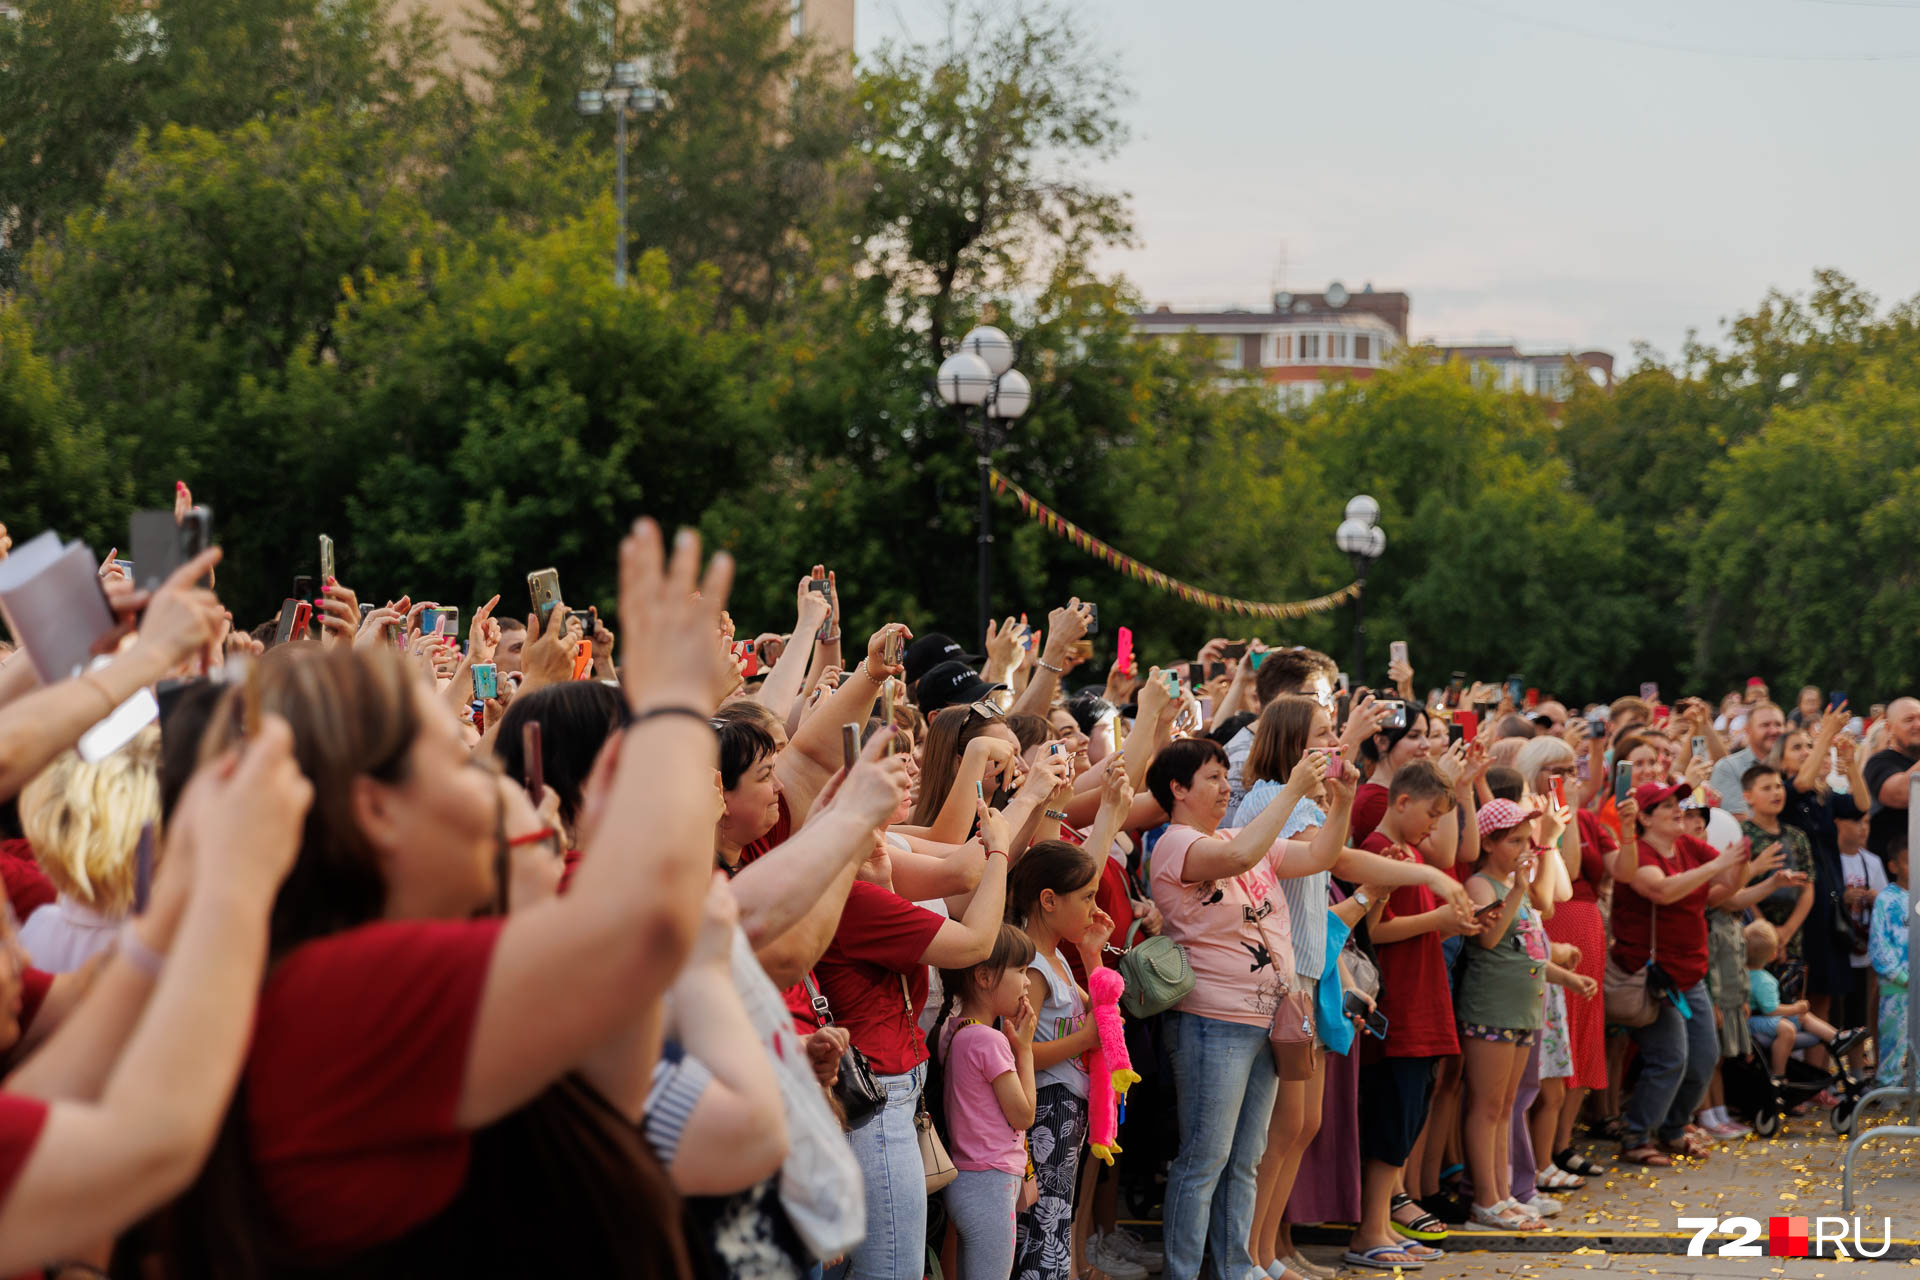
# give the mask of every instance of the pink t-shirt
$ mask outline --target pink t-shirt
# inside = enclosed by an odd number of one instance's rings
[[[1023,1176],[1027,1162],[1022,1130],[1014,1128],[1007,1120],[994,1088],[995,1080],[1018,1069],[1011,1048],[1004,1034],[989,1025],[974,1023],[949,1032],[944,1067],[948,1147],[956,1169],[967,1171],[1001,1171]]]
[[[1262,1027],[1270,1026],[1284,993],[1296,978],[1286,905],[1274,902],[1275,877],[1271,863],[1276,853],[1283,854],[1288,842],[1277,840],[1274,851],[1241,875],[1230,880],[1184,883],[1182,876],[1188,852],[1206,833],[1186,825],[1171,825],[1153,848],[1151,886],[1154,900],[1165,920],[1165,933],[1185,948],[1196,979],[1194,990],[1175,1007],[1180,1011],[1204,1017]],[[1223,828],[1213,836],[1230,841],[1237,831]]]

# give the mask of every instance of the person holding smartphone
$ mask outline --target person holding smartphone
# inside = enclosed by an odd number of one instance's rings
[[[1641,1073],[1625,1104],[1620,1158],[1630,1163],[1667,1167],[1674,1153],[1706,1157],[1711,1144],[1687,1131],[1718,1059],[1719,1047],[1706,980],[1708,965],[1706,910],[1714,887],[1735,893],[1745,885],[1745,842],[1721,852],[1681,831],[1680,802],[1693,792],[1688,784],[1649,783],[1638,786],[1633,794],[1634,816],[1624,820],[1631,838],[1616,855],[1611,957],[1630,975],[1652,964],[1647,984],[1657,1008],[1653,1022],[1628,1032],[1640,1049]],[[1680,1012],[1683,1000],[1691,1016]]]

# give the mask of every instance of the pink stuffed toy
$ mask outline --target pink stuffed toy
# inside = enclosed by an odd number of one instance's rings
[[[1101,966],[1088,972],[1088,986],[1093,1017],[1100,1041],[1088,1055],[1091,1148],[1093,1156],[1112,1166],[1117,1147],[1118,1103],[1123,1101],[1131,1086],[1142,1078],[1133,1071],[1124,1036],[1124,1022],[1118,1006],[1125,983],[1118,971]]]

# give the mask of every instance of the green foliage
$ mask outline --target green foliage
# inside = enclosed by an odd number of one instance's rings
[[[1844,276],[1820,271],[1805,296],[1776,293],[1670,367],[1648,356],[1610,392],[1580,381],[1559,410],[1412,356],[1288,412],[1258,379],[1220,373],[1201,342],[1138,340],[1131,291],[1089,264],[1132,233],[1126,199],[1085,176],[1122,141],[1117,72],[1059,7],[955,4],[942,42],[888,47],[853,69],[785,35],[786,6],[759,0],[664,0],[625,20],[610,5],[486,0],[474,27],[487,66],[448,75],[439,30],[392,0],[29,0],[19,22],[0,22],[0,182],[19,259],[0,262],[0,510],[17,539],[50,524],[104,547],[119,542],[131,507],[164,505],[177,476],[212,506],[229,557],[221,587],[244,621],[268,614],[324,529],[338,541],[343,576],[367,595],[518,596],[525,572],[553,563],[576,603],[612,604],[613,543],[637,511],[695,523],[742,558],[734,614],[751,630],[788,626],[795,580],[818,560],[838,571],[855,637],[893,617],[974,640],[975,444],[929,387],[936,362],[970,323],[998,323],[1015,335],[1037,395],[993,461],[1048,505],[1135,557],[1211,591],[1264,600],[1319,596],[1351,576],[1331,534],[1351,494],[1378,498],[1389,548],[1367,583],[1368,675],[1380,676],[1389,639],[1407,639],[1424,685],[1457,668],[1595,698],[1647,679],[1701,691],[1748,674],[1844,685],[1858,702],[1911,688],[1920,660],[1914,549],[1920,535],[1920,303],[1885,310]],[[1036,617],[1071,594],[1100,601],[1108,632],[1129,624],[1147,661],[1176,660],[1207,635],[1250,635],[1347,654],[1351,609],[1281,624],[1214,615],[1118,573],[994,503],[996,607]],[[633,283],[612,287],[611,120],[578,118],[572,98],[617,56],[656,59],[668,101],[631,130]]]

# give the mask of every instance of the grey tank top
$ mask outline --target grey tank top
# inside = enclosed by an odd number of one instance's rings
[[[1498,944],[1488,949],[1475,937],[1464,938],[1464,968],[1459,987],[1457,1018],[1460,1023],[1514,1030],[1535,1030],[1542,1025],[1546,964],[1530,956],[1525,946],[1523,922],[1532,910],[1530,902],[1522,904]],[[1472,877],[1486,881],[1500,901],[1505,897],[1510,887],[1483,872]]]

